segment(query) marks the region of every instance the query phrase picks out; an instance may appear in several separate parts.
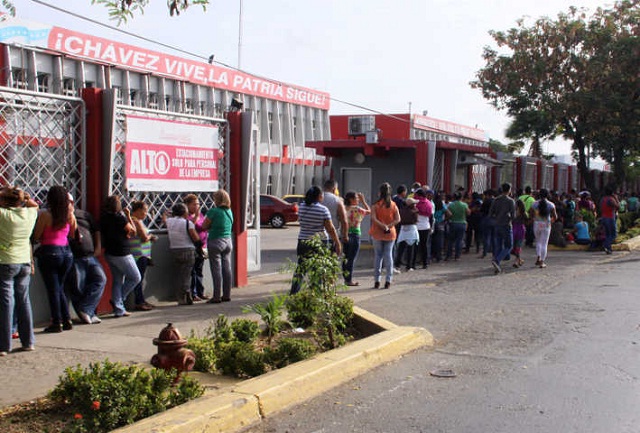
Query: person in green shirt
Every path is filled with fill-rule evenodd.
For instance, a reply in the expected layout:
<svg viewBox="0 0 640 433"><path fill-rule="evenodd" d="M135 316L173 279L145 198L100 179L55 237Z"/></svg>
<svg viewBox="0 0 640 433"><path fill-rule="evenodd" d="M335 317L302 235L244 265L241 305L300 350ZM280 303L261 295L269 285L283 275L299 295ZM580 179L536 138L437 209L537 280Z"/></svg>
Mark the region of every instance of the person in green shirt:
<svg viewBox="0 0 640 433"><path fill-rule="evenodd" d="M530 186L526 186L524 194L519 196L518 199L524 203L525 207L525 212L527 216L527 221L525 225L525 245L533 248L535 238L530 210L532 205L535 201L535 196L534 198L532 194L532 190Z"/></svg>
<svg viewBox="0 0 640 433"><path fill-rule="evenodd" d="M449 260L452 256L454 245L455 247L455 254L454 259L457 261L460 257L462 247L462 243L466 232L467 222L467 217L470 213L470 210L467 204L461 201L461 193L457 191L454 195L454 200L449 204L447 208L451 214L451 216L449 220L450 224L449 241L445 261Z"/></svg>
<svg viewBox="0 0 640 433"><path fill-rule="evenodd" d="M231 257L233 246L231 235L233 222L233 214L230 208L231 204L229 195L225 190L219 189L213 195L215 206L207 211L203 225L203 229L208 230L208 240L207 245L208 249L210 266L214 287L213 297L207 302L212 303L226 302L231 300L231 284L232 280Z"/></svg>

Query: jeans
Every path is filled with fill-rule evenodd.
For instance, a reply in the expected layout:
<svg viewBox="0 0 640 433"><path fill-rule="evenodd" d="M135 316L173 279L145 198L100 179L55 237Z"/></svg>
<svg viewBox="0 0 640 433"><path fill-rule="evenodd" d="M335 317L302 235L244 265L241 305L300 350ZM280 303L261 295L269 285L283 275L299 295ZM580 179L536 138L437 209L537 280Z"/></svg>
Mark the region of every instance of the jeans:
<svg viewBox="0 0 640 433"><path fill-rule="evenodd" d="M95 256L90 256L86 257L75 257L74 262L75 274L73 271L67 281L67 286L72 285L72 289L69 291L72 304L77 313L83 312L91 317L95 315L97 306L103 294L107 279L101 264Z"/></svg>
<svg viewBox="0 0 640 433"><path fill-rule="evenodd" d="M432 236L432 254L434 259L438 262L442 259L442 254L444 246L445 229L439 230L441 229L436 228Z"/></svg>
<svg viewBox="0 0 640 433"><path fill-rule="evenodd" d="M407 241L404 241L397 243L394 263L394 267L400 268L403 262L403 259L406 251L407 258L406 262L406 269L415 268L416 260L416 255L417 243L413 243L409 245Z"/></svg>
<svg viewBox="0 0 640 433"><path fill-rule="evenodd" d="M195 248L178 248L176 249L171 249L171 253L174 263L177 268L174 276L175 294L177 302L182 305L191 304L193 300L191 293L191 274L195 260Z"/></svg>
<svg viewBox="0 0 640 433"><path fill-rule="evenodd" d="M495 226L493 232L493 256L495 261L499 264L506 257L510 254L512 247L513 243L513 239L512 230L511 226L499 225L501 226Z"/></svg>
<svg viewBox="0 0 640 433"><path fill-rule="evenodd" d="M354 265L358 255L360 247L360 235L354 233L350 233L348 242L344 243L343 251L345 256L345 260L342 267L345 281L347 284L352 282L353 271Z"/></svg>
<svg viewBox="0 0 640 433"><path fill-rule="evenodd" d="M112 287L112 295L111 300L115 316L122 316L126 310L124 304L124 300L141 280L141 276L136 264L135 260L131 254L123 256L114 256L105 254L105 258L110 268L113 280Z"/></svg>
<svg viewBox="0 0 640 433"><path fill-rule="evenodd" d="M145 276L145 274L150 262L150 258L145 256L140 256L136 261L136 265L139 271L141 280L134 288L134 301L136 305L143 305L146 301L144 297L143 288L143 283Z"/></svg>
<svg viewBox="0 0 640 433"><path fill-rule="evenodd" d="M601 222L605 229L605 234L604 247L606 251L611 251L611 247L617 235L616 231L617 231L615 218L601 218Z"/></svg>
<svg viewBox="0 0 640 433"><path fill-rule="evenodd" d="M196 255L196 256L191 275L191 292L193 297L198 297L202 298L204 295L203 274L203 270L205 259Z"/></svg>
<svg viewBox="0 0 640 433"><path fill-rule="evenodd" d="M450 240L448 245L446 258L451 258L454 247L455 247L455 257L456 259L460 258L462 247L462 243L465 236L466 230L466 223L462 223L452 222L450 225Z"/></svg>
<svg viewBox="0 0 640 433"><path fill-rule="evenodd" d="M231 293L232 272L231 263L231 253L233 250L232 238L220 238L218 239L208 239L208 246L210 266L213 282L213 299L217 300L221 299L221 290L222 292L222 299L230 299Z"/></svg>
<svg viewBox="0 0 640 433"><path fill-rule="evenodd" d="M422 261L422 265L426 268L430 262L431 252L431 232L430 228L425 230L418 230L419 236L419 241L418 250L420 253ZM414 265L410 267L415 267Z"/></svg>
<svg viewBox="0 0 640 433"><path fill-rule="evenodd" d="M290 290L290 295L294 295L300 291L304 276L303 272L304 268L304 263L307 257L317 251L312 246L312 244L306 240L302 239L298 239L296 251L298 259L297 261L297 265L292 278L292 282ZM325 248L331 248L329 241L324 241Z"/></svg>
<svg viewBox="0 0 640 433"><path fill-rule="evenodd" d="M12 326L14 319L14 313L17 318L18 326L18 330L22 347L29 347L35 345L35 339L33 328L32 310L29 295L29 288L31 273L31 266L28 264L0 264L0 351L6 352L10 352L11 348L11 342Z"/></svg>
<svg viewBox="0 0 640 433"><path fill-rule="evenodd" d="M38 264L47 292L49 302L52 324L60 324L71 320L68 307L68 301L64 291L66 278L73 265L73 256L68 246L63 246L43 245L38 250Z"/></svg>
<svg viewBox="0 0 640 433"><path fill-rule="evenodd" d="M395 241L373 240L373 244L375 256L374 265L374 282L380 282L383 264L386 272L386 280L384 281L391 283L393 274L393 258L392 254Z"/></svg>

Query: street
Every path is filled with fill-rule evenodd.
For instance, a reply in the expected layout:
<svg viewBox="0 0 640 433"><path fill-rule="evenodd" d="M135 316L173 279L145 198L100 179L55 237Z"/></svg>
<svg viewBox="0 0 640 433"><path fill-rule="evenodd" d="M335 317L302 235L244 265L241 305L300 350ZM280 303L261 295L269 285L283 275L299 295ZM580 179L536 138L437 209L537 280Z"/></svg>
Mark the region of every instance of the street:
<svg viewBox="0 0 640 433"><path fill-rule="evenodd" d="M358 305L400 325L422 326L434 334L437 343L433 350L419 350L395 362L370 372L311 401L264 421L248 432L330 433L343 432L572 432L640 432L640 367L638 360L640 353L640 299L636 282L640 253L616 253L612 257L597 253L550 251L549 268L542 270L532 266L534 250L526 249L523 256L527 262L523 268L494 277L488 261L466 254L460 262L433 266L428 270L401 274L393 281L402 281L401 287L387 291L371 291L368 287L349 292ZM436 369L454 371L455 378L437 378L429 374ZM360 281L370 280L371 270L359 269ZM459 273L438 272L450 266L459 267Z"/></svg>

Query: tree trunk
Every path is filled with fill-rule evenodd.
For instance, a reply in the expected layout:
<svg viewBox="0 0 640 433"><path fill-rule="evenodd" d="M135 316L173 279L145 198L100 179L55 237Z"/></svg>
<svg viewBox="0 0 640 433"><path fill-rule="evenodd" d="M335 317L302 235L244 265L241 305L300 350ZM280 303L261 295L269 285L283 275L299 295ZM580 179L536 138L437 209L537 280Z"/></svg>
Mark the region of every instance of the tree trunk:
<svg viewBox="0 0 640 433"><path fill-rule="evenodd" d="M578 170L581 176L585 183L586 189L593 192L595 186L593 177L591 172L588 166L587 167L586 145L582 136L576 135L574 136L573 145L574 149L578 151L578 159L577 164Z"/></svg>

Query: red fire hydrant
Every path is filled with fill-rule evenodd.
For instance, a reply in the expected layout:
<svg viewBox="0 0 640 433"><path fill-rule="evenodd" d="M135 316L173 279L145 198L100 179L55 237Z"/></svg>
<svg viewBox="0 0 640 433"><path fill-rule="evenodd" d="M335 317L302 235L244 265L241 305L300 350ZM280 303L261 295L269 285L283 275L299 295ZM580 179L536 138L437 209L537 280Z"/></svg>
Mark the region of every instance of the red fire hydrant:
<svg viewBox="0 0 640 433"><path fill-rule="evenodd" d="M182 372L192 370L195 364L195 356L194 352L184 347L187 343L187 339L183 339L177 328L173 327L172 323L168 323L166 327L161 330L159 337L153 339L153 344L158 346L158 353L151 358L151 364L157 368L161 368L165 370L176 369L177 373L176 382Z"/></svg>

